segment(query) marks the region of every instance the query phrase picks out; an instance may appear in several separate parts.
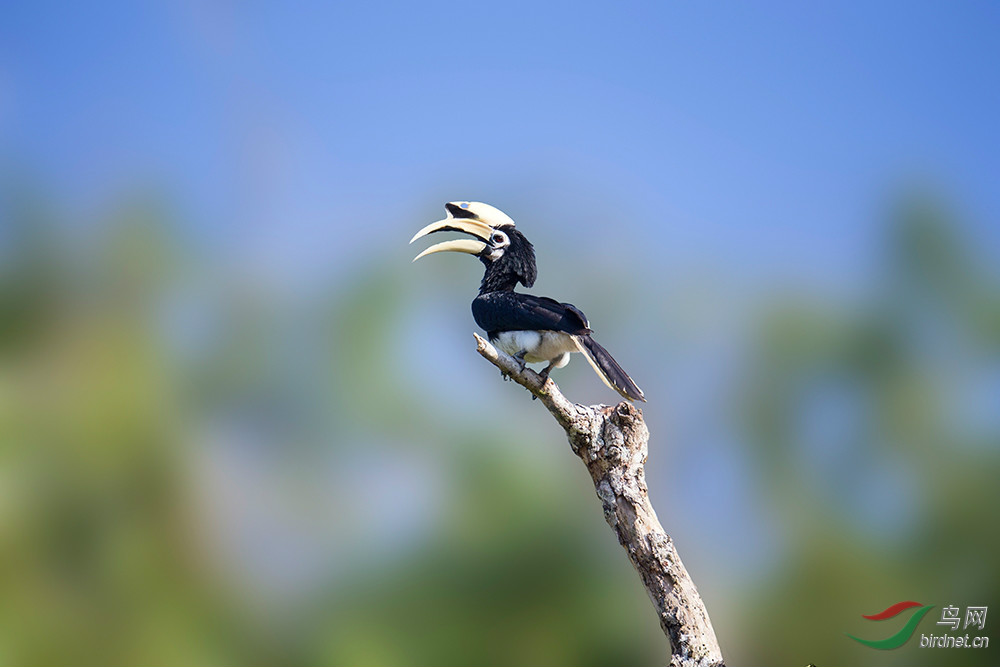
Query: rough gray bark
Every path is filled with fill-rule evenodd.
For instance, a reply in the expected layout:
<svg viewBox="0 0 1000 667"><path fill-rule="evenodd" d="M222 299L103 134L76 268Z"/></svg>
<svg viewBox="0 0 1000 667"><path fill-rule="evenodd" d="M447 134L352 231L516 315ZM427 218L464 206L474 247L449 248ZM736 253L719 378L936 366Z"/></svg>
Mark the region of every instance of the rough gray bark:
<svg viewBox="0 0 1000 667"><path fill-rule="evenodd" d="M703 667L724 665L722 654L706 609L670 538L663 529L648 498L644 472L649 434L640 410L626 401L614 406L581 406L566 399L551 379L546 380L474 333L480 354L540 400L565 430L573 451L586 465L603 506L604 515L643 581L671 647L671 667Z"/></svg>

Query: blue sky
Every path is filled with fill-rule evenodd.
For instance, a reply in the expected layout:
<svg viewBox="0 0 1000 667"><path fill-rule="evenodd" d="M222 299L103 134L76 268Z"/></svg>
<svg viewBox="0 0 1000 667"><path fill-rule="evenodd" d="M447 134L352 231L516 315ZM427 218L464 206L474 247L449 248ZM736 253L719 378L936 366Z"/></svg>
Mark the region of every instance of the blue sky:
<svg viewBox="0 0 1000 667"><path fill-rule="evenodd" d="M393 4L107 3L8 3L0 21L0 130L9 168L29 173L84 219L132 188L163 191L199 236L230 251L267 256L276 266L308 271L377 240L387 226L421 226L447 199L480 198L509 210L517 220L560 233L567 219L641 226L653 251L669 261L700 255L730 266L809 265L819 276L849 274L896 188L920 179L940 190L986 239L997 241L999 118L1000 8L994 3L661 3L604 5L572 3Z"/></svg>

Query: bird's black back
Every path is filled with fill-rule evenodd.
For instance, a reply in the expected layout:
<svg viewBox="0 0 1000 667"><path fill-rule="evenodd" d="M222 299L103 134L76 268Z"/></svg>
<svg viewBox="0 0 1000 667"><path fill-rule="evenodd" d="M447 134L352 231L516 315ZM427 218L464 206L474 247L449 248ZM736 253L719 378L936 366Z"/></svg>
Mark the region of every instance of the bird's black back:
<svg viewBox="0 0 1000 667"><path fill-rule="evenodd" d="M571 304L557 302L554 299L509 291L483 293L473 301L472 310L476 323L492 337L496 332L527 330L543 330L558 331L573 335L590 334L589 324L584 313Z"/></svg>

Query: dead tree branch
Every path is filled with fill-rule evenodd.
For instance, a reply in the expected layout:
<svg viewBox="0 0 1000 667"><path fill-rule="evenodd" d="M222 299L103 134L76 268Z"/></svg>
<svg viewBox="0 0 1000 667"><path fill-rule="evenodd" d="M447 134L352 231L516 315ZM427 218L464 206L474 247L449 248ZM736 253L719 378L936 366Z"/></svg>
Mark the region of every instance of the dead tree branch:
<svg viewBox="0 0 1000 667"><path fill-rule="evenodd" d="M707 611L670 538L663 529L648 498L644 472L649 434L640 409L625 401L615 406L586 406L570 403L551 379L546 380L474 333L481 355L539 399L565 430L573 451L586 465L603 506L604 515L640 576L657 612L660 624L670 643L672 667L703 667L724 665L724 661Z"/></svg>

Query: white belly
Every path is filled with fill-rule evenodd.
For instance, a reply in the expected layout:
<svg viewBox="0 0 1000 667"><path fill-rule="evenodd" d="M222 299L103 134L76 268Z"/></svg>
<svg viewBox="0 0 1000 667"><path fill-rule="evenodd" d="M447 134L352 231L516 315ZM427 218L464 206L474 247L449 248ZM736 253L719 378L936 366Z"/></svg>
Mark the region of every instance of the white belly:
<svg viewBox="0 0 1000 667"><path fill-rule="evenodd" d="M544 362L549 362L565 354L567 358L556 367L561 367L568 363L568 353L577 352L578 349L574 340L569 334L552 331L508 331L499 333L491 342L510 355L515 355L525 350L524 360L531 363Z"/></svg>

